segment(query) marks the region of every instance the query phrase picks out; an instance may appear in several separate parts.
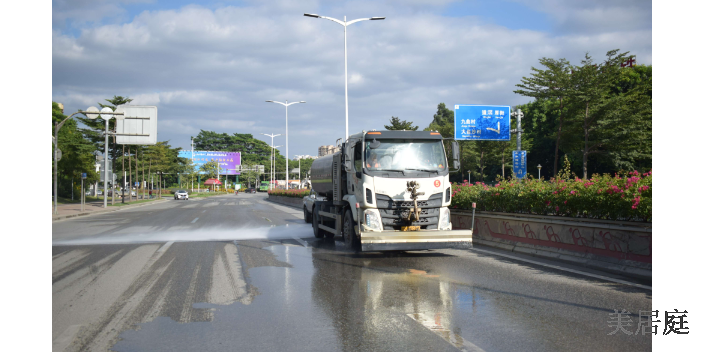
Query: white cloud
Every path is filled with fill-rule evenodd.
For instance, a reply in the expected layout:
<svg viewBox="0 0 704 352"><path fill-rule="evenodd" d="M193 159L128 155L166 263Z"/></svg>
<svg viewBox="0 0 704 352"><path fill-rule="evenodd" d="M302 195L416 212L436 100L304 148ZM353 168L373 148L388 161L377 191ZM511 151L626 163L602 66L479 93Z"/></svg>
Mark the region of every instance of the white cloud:
<svg viewBox="0 0 704 352"><path fill-rule="evenodd" d="M210 8L189 5L181 9L143 12L127 22L88 26L77 35L55 29L53 35L53 99L72 109L84 108L115 95L134 97L133 104L157 105L159 109L159 137L171 140L172 145L187 147L190 142L188 136L197 134L200 129L231 133L284 133L284 108L264 100L307 100L307 104L289 107L289 141L292 154L315 154L319 145L332 143L344 133L344 67L342 27L332 22L303 17L304 12L317 12L322 8L314 3L285 2L261 4L254 1L251 6ZM481 25L469 18L444 17L426 10L436 5L421 0L422 11L399 2L338 3L325 5L324 11L331 16L359 19L362 7L367 15L386 15L387 20L363 22L348 27L348 44L350 131L381 129L392 115L427 127L438 103L518 104L529 100L512 92L522 76L527 75L541 57L565 58L577 64L587 50L599 61L609 49L620 48L637 55L640 64L652 61L651 26L633 25L596 31L575 26L557 34L528 30L514 30L496 25ZM583 17L583 24L601 18L624 16L620 4L612 11L604 5L557 3L546 0L534 6L542 9L563 6L569 14L563 19L557 10L549 12L561 22Z"/></svg>

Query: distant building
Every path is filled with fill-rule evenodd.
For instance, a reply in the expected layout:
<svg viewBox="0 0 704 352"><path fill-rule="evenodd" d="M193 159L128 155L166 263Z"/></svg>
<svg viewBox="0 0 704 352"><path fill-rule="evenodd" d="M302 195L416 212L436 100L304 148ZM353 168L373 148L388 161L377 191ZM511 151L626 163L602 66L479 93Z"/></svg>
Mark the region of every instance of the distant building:
<svg viewBox="0 0 704 352"><path fill-rule="evenodd" d="M320 157L337 152L340 149L332 145L326 145L328 146L323 146L319 147L318 152L318 157Z"/></svg>

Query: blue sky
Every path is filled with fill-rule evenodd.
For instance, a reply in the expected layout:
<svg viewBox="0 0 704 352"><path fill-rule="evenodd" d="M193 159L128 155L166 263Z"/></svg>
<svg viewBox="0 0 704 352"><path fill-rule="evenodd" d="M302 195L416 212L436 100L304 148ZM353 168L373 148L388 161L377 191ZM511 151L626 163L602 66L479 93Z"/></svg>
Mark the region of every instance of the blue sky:
<svg viewBox="0 0 704 352"><path fill-rule="evenodd" d="M649 3L631 0L614 1L504 0L496 1L408 0L360 1L148 1L69 0L52 2L52 100L65 104L67 112L84 109L114 95L130 96L135 104L159 107L159 140L169 140L173 146L190 147L190 138L202 129L228 133L250 133L269 143L260 133L285 133L284 108L264 100L304 100L308 102L289 108L289 155L315 155L319 146L331 144L344 135L344 63L342 27L332 22L303 16L304 12L349 19L384 15L387 20L358 22L348 27L348 65L350 133L382 128L393 115L427 128L439 103L507 105L526 103L529 99L512 93L516 85L542 57L565 58L577 64L587 51L598 61L609 50L617 48L635 54L639 64L652 64L652 11Z"/></svg>

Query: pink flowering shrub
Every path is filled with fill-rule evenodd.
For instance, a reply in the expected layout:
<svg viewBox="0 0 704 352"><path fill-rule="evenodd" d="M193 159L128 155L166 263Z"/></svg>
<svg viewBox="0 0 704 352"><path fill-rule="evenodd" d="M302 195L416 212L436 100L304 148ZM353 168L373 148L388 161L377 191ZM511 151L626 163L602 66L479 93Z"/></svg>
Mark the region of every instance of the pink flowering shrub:
<svg viewBox="0 0 704 352"><path fill-rule="evenodd" d="M273 190L268 190L268 194L271 196L278 196L298 198L302 198L310 194L310 190L306 189L295 189L285 190L279 189L275 189Z"/></svg>
<svg viewBox="0 0 704 352"><path fill-rule="evenodd" d="M594 174L590 180L574 179L553 179L546 181L527 179L521 182L514 180L500 182L493 187L479 182L472 184L465 183L452 185L452 208L471 209L472 202L477 203L477 210L486 211L578 217L598 219L652 222L652 171L641 174L636 171L627 173L623 172L614 176Z"/></svg>

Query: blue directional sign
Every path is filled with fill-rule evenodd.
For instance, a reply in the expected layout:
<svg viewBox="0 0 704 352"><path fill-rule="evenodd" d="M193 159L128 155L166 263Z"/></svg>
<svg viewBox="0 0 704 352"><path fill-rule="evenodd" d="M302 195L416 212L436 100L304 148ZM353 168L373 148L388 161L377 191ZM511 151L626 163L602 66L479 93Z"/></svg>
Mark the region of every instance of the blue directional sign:
<svg viewBox="0 0 704 352"><path fill-rule="evenodd" d="M511 111L510 106L480 105L455 105L455 140L493 140L510 141L510 117Z"/></svg>
<svg viewBox="0 0 704 352"><path fill-rule="evenodd" d="M86 179L87 177L87 173L82 173L81 178Z"/></svg>
<svg viewBox="0 0 704 352"><path fill-rule="evenodd" d="M521 179L525 177L527 172L527 162L526 151L522 150L520 151L513 151L513 171L517 178Z"/></svg>

